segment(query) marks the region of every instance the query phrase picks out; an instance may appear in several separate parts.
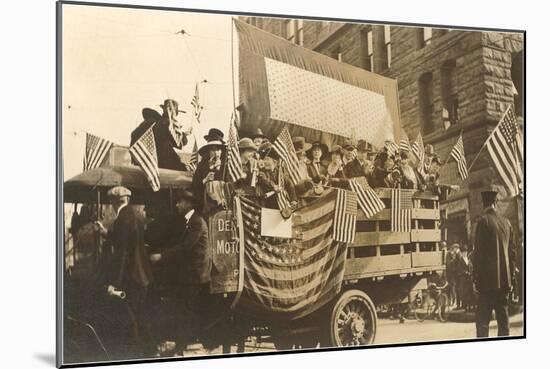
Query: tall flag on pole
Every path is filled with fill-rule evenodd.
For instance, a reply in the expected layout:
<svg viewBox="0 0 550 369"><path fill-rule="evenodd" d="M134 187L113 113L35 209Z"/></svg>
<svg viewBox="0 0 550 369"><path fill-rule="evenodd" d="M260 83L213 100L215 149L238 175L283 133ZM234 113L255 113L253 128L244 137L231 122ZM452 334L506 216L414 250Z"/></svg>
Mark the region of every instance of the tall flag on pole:
<svg viewBox="0 0 550 369"><path fill-rule="evenodd" d="M110 141L86 132L86 140L85 153L83 161L83 167L84 171L92 170L100 166L104 160L109 151L114 144Z"/></svg>
<svg viewBox="0 0 550 369"><path fill-rule="evenodd" d="M274 149L285 164L291 181L293 185L297 185L304 180L300 166L294 147L290 134L286 125L285 126L278 136L274 143Z"/></svg>
<svg viewBox="0 0 550 369"><path fill-rule="evenodd" d="M369 218L376 214L385 208L384 204L375 191L370 187L369 187L365 177L359 177L348 180L351 187L352 191L356 193L359 206L362 210L367 218Z"/></svg>
<svg viewBox="0 0 550 369"><path fill-rule="evenodd" d="M411 232L412 214L412 210L413 206L412 201L412 197L414 190L409 190L397 188L391 190L391 232Z"/></svg>
<svg viewBox="0 0 550 369"><path fill-rule="evenodd" d="M354 241L356 230L357 208L357 195L353 192L342 189L337 189L337 193L336 204L333 223L333 233L332 238L336 241L347 243L353 243Z"/></svg>
<svg viewBox="0 0 550 369"><path fill-rule="evenodd" d="M130 153L136 162L137 162L144 172L154 192L160 190L160 184L158 162L156 151L156 146L152 126L129 148Z"/></svg>
<svg viewBox="0 0 550 369"><path fill-rule="evenodd" d="M410 142L408 137L406 133L402 129L401 134L401 138L399 147L401 151L403 151L410 152L411 150Z"/></svg>
<svg viewBox="0 0 550 369"><path fill-rule="evenodd" d="M522 165L523 159L523 141L519 131L515 115L511 104L504 114L497 126L491 134L487 142L487 148L497 170L508 192L512 196L520 195L523 175Z"/></svg>
<svg viewBox="0 0 550 369"><path fill-rule="evenodd" d="M235 125L235 113L234 111L231 121L229 129L228 146L228 171L230 179L234 182L244 177L245 175L243 169L238 147L238 140L237 131Z"/></svg>
<svg viewBox="0 0 550 369"><path fill-rule="evenodd" d="M465 154L463 140L462 135L460 135L457 142L451 151L451 156L457 163L460 176L463 181L468 177L468 171L467 167Z"/></svg>
<svg viewBox="0 0 550 369"><path fill-rule="evenodd" d="M196 83L195 89L195 93L192 99L191 104L193 108L193 112L195 120L199 123L200 123L200 118L202 111L204 108L201 104L199 98L199 92L198 83Z"/></svg>

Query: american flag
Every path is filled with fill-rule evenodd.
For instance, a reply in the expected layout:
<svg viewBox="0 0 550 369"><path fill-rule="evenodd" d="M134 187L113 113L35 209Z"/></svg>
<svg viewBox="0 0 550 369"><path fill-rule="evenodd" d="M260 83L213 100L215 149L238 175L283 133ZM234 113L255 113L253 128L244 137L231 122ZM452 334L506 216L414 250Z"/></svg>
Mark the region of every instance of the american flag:
<svg viewBox="0 0 550 369"><path fill-rule="evenodd" d="M229 176L232 182L234 182L240 179L246 177L242 167L242 164L238 147L238 142L237 129L236 131L234 116L235 118L235 113L234 113L230 123L228 139L228 160L227 158Z"/></svg>
<svg viewBox="0 0 550 369"><path fill-rule="evenodd" d="M412 201L412 196L415 190L410 190L397 188L391 190L391 232L411 232L412 214L412 210L413 206Z"/></svg>
<svg viewBox="0 0 550 369"><path fill-rule="evenodd" d="M130 153L134 159L139 165L145 173L152 188L156 193L160 188L160 182L155 140L152 128L151 126L129 149Z"/></svg>
<svg viewBox="0 0 550 369"><path fill-rule="evenodd" d="M412 152L418 160L419 164L422 164L424 161L425 154L423 140L421 134L422 133L419 133L415 142L412 144L411 149Z"/></svg>
<svg viewBox="0 0 550 369"><path fill-rule="evenodd" d="M334 217L333 224L333 233L332 238L336 241L348 243L353 243L355 238L357 214L357 195L353 192L342 189L337 189L337 194Z"/></svg>
<svg viewBox="0 0 550 369"><path fill-rule="evenodd" d="M318 309L334 298L340 290L343 279L348 244L332 240L333 216L335 210L336 190L331 190L319 198L298 209L292 218L293 233L296 237L289 239L282 239L261 236L261 207L252 199L237 197L235 202L240 204L244 231L244 268L245 274L242 298L252 305L272 314L274 313L289 319L296 319L305 316Z"/></svg>
<svg viewBox="0 0 550 369"><path fill-rule="evenodd" d="M300 169L300 164L295 151L291 136L288 130L287 126L285 126L278 136L274 143L274 148L279 156L285 164L291 181L293 185L297 185L304 180L302 172Z"/></svg>
<svg viewBox="0 0 550 369"><path fill-rule="evenodd" d="M291 204L290 199L288 192L284 189L284 183L282 170L281 166L282 162L283 161L279 160L279 166L277 176L278 181L278 185L281 190L281 191L277 193L277 203L279 210L287 209L290 208Z"/></svg>
<svg viewBox="0 0 550 369"><path fill-rule="evenodd" d="M195 89L195 93L191 101L191 106L192 104L194 116L198 124L199 122L200 124L200 118L202 111L205 108L200 104L199 97L199 92L198 83L196 83Z"/></svg>
<svg viewBox="0 0 550 369"><path fill-rule="evenodd" d="M389 156L395 156L395 154L399 152L399 147L395 142L391 141L386 141L384 145L387 151Z"/></svg>
<svg viewBox="0 0 550 369"><path fill-rule="evenodd" d="M464 181L468 176L468 171L467 167L465 154L463 140L462 135L460 135L457 142L451 151L451 157L456 160L458 166L459 174Z"/></svg>
<svg viewBox="0 0 550 369"><path fill-rule="evenodd" d="M364 177L358 177L349 180L350 188L351 186L352 191L356 193L359 206L365 214L368 219L385 208L384 204L377 194L368 184Z"/></svg>
<svg viewBox="0 0 550 369"><path fill-rule="evenodd" d="M522 165L523 161L523 141L520 133L512 106L510 105L487 141L487 148L497 170L508 192L512 196L520 195L523 175Z"/></svg>
<svg viewBox="0 0 550 369"><path fill-rule="evenodd" d="M92 170L100 166L104 160L110 149L112 148L113 144L112 142L89 133L86 133L86 140L85 153L83 161L83 165L84 171Z"/></svg>
<svg viewBox="0 0 550 369"><path fill-rule="evenodd" d="M410 152L411 150L410 142L406 133L402 130L402 136L400 142L399 148L403 151Z"/></svg>

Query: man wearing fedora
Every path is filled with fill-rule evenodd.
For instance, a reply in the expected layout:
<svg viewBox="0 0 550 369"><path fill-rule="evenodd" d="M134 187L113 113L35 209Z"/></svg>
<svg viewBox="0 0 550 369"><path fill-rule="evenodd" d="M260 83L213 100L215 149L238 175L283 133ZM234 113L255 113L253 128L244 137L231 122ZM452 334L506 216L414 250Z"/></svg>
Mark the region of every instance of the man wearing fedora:
<svg viewBox="0 0 550 369"><path fill-rule="evenodd" d="M176 212L171 222L172 227L171 234L167 238L165 246L160 253L150 255L151 262L160 264L163 268L167 268L173 271L173 289L172 294L180 306L181 316L177 323L177 335L176 340L178 353L181 353L199 332L202 314L207 307L205 303L207 299L212 265L212 257L208 242L208 229L205 221L194 208L194 194L186 190L176 191L174 196Z"/></svg>
<svg viewBox="0 0 550 369"><path fill-rule="evenodd" d="M129 313L132 317L133 326L133 333L136 343L135 347L131 342L119 342L121 346L125 346L125 353L121 352L121 356L128 355L139 357L151 352L152 345L147 322L145 317L146 299L149 287L153 280L153 276L151 267L144 243L144 225L129 204L131 192L128 188L117 186L110 189L107 194L116 214L116 218L111 231L107 230L99 220L95 224L100 235L109 240L112 244L113 253L110 259L107 277L107 294L114 294L117 290L125 292Z"/></svg>
<svg viewBox="0 0 550 369"><path fill-rule="evenodd" d="M188 143L187 136L190 132L185 132L183 122L178 119L178 113L187 113L179 109L177 101L171 99L167 99L160 105L163 110L162 116L151 109L145 108L142 112L144 120L131 134L130 147L152 126L155 140L156 151L159 169L161 168L184 171L188 169L180 157L182 154L182 149Z"/></svg>
<svg viewBox="0 0 550 369"><path fill-rule="evenodd" d="M367 177L372 171L372 163L369 162L367 158L368 156L368 145L366 141L361 139L358 142L356 150L356 157L347 163L344 167L344 173L347 178L363 177ZM349 147L353 152L353 146L351 145Z"/></svg>
<svg viewBox="0 0 550 369"><path fill-rule="evenodd" d="M494 309L498 325L498 336L509 336L508 305L515 269L516 246L510 221L496 212L496 207L498 192L498 187L491 185L480 191L484 208L484 212L477 222L475 234L475 244L472 259L474 288L479 292L476 320L477 337L488 337L490 320Z"/></svg>
<svg viewBox="0 0 550 369"><path fill-rule="evenodd" d="M205 137L206 144L201 147L198 152L201 158L194 173L192 183L192 191L195 196L196 205L196 209L198 213L202 214L205 200L205 188L207 182L217 180L223 180L225 169L226 157L227 156L223 132L215 128L211 128Z"/></svg>

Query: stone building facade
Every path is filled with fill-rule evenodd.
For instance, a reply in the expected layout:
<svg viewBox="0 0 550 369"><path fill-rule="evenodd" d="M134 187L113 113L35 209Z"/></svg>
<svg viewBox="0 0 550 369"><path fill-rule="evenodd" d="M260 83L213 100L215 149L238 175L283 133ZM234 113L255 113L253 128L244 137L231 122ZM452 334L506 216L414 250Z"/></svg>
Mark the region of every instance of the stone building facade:
<svg viewBox="0 0 550 369"><path fill-rule="evenodd" d="M432 144L445 163L460 134L463 135L466 158L469 165L474 160L491 132L509 105L513 104L520 126L523 131L523 56L524 42L522 33L490 32L373 24L346 23L277 18L241 17L248 23L302 46L355 66L396 79L398 83L402 127L412 142L421 131L425 144ZM461 189L442 202L442 208L446 208L446 225L449 242L467 242L471 236L471 226L482 211L480 189L490 182L500 184L485 148L476 160L466 181L461 182L455 161L450 159L441 171L441 183L461 185ZM511 199L505 198L505 192L503 188L499 209L514 222L518 232L522 232L523 201L517 198Z"/></svg>

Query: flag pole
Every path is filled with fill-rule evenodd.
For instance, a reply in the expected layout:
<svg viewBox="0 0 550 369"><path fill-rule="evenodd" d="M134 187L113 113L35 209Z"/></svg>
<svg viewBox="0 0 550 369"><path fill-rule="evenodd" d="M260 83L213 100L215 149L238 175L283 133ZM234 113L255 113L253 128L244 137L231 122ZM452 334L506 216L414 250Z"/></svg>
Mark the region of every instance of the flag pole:
<svg viewBox="0 0 550 369"><path fill-rule="evenodd" d="M493 130L482 146L480 150L473 160L468 168L468 173L469 173L473 166L475 162L476 162L487 143L492 137L494 134L497 128L499 127L507 113L512 106L510 103L499 121L497 125Z"/></svg>

